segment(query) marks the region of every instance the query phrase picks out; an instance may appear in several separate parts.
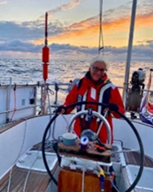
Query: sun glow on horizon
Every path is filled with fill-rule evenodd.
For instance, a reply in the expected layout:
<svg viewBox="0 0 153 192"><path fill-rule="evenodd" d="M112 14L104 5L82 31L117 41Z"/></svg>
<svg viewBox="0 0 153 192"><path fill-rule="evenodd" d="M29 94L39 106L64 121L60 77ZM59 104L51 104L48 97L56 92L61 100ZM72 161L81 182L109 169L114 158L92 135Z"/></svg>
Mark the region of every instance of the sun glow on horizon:
<svg viewBox="0 0 153 192"><path fill-rule="evenodd" d="M99 40L99 23L96 18L91 18L93 19L88 19L84 21L78 22L80 23L75 23L67 27L63 28L63 32L53 36L49 36L48 39L49 44L55 43L60 44L69 44L75 46L80 46L97 47ZM125 18L120 18L112 20L107 20L103 21L102 29L105 46L111 46L120 47L127 46L129 33L130 22L130 18L128 17L123 17ZM136 19L135 26L135 33L134 40L134 45L138 45L140 40L144 39L144 35L147 34L147 35L151 40L152 34L152 27L153 13L149 13L142 16L143 15L138 15ZM33 42L36 44L42 44L44 41L44 39L40 39Z"/></svg>

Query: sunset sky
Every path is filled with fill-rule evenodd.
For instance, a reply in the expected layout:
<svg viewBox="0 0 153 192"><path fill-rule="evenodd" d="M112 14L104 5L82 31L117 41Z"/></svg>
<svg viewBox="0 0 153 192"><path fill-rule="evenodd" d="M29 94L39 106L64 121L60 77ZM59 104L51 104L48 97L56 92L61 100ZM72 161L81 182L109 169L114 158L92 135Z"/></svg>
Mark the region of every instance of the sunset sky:
<svg viewBox="0 0 153 192"><path fill-rule="evenodd" d="M99 0L22 0L0 0L0 57L3 58L7 57L20 58L41 58L41 51L44 44L44 25L45 13L48 12L48 44L52 58L78 58L82 59L98 54L99 38ZM121 60L125 60L127 54L127 50L132 2L131 0L103 0L102 25L104 48L104 54L111 59ZM137 0L137 10L134 35L132 60L136 60L153 61L153 0Z"/></svg>

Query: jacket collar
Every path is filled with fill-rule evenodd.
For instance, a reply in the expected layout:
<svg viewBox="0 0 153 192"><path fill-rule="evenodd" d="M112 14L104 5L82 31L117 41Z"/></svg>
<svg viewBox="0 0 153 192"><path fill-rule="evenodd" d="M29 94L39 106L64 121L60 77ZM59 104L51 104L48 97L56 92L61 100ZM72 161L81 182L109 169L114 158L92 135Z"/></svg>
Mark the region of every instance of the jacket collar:
<svg viewBox="0 0 153 192"><path fill-rule="evenodd" d="M97 85L101 85L105 84L108 80L108 77L106 73L101 79L96 82L92 81L92 79L89 71L85 74L85 78L89 81L93 83L91 84Z"/></svg>

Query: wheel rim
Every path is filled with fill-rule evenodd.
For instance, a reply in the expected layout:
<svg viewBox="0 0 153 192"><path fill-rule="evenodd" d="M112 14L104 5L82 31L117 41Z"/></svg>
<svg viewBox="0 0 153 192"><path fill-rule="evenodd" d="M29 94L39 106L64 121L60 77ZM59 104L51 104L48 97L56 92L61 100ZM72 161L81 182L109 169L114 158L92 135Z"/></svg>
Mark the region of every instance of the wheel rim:
<svg viewBox="0 0 153 192"><path fill-rule="evenodd" d="M139 170L137 176L131 185L125 192L129 192L133 190L137 184L141 177L143 171L144 157L144 151L142 142L140 137L135 127L127 117L118 111L114 111L118 114L129 124L133 131L137 139L139 145L140 151L140 163ZM42 145L42 154L44 163L47 171L49 175L53 181L56 185L58 184L56 180L51 173L48 166L45 154L45 144L47 133L50 128L51 125L56 118L57 118L58 114L56 114L50 121L47 126L43 136ZM100 105L104 107L108 107L109 109L109 105L108 105L101 103L96 102L92 102L82 101L84 102L80 102L74 103L64 108L66 108L66 109L70 108L75 107L78 105L87 104Z"/></svg>

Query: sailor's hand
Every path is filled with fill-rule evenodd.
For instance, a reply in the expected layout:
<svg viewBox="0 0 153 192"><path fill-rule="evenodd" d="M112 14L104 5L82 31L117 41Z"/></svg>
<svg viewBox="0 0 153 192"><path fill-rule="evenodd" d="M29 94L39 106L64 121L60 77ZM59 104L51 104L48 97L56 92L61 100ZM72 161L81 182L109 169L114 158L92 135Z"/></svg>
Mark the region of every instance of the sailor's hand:
<svg viewBox="0 0 153 192"><path fill-rule="evenodd" d="M59 106L55 111L54 109L54 113L60 114L64 114L66 111L65 107L63 105Z"/></svg>
<svg viewBox="0 0 153 192"><path fill-rule="evenodd" d="M108 106L109 110L114 111L118 111L118 109L119 109L117 105L113 103L112 103L108 104Z"/></svg>

